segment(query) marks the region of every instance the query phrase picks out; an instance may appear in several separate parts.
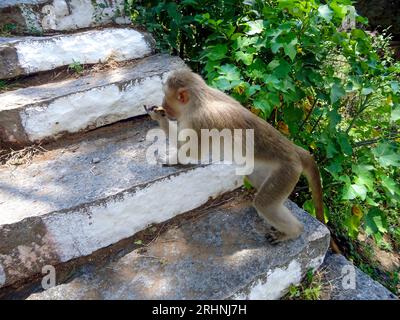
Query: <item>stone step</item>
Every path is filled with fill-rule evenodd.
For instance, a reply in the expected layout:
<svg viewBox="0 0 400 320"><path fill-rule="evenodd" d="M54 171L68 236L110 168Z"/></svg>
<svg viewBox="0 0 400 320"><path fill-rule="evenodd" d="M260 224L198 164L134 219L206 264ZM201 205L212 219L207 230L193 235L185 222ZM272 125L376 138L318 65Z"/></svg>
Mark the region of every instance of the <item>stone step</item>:
<svg viewBox="0 0 400 320"><path fill-rule="evenodd" d="M266 240L265 235L268 231L268 227L251 206L250 201L242 199L236 199L183 222L161 234L144 248L135 250L103 266L96 268L84 268L69 282L32 295L28 298L37 300L46 299L277 299L284 295L290 284L298 284L310 268L316 269L322 263L329 244L329 232L326 227L298 207L292 202L288 201L287 206L305 225L305 231L298 239L273 246Z"/></svg>
<svg viewBox="0 0 400 320"><path fill-rule="evenodd" d="M58 142L46 146L48 151L36 156L22 166L0 166L0 288L42 272L42 266L59 264L75 258L81 257L131 236L151 223L158 223L171 218L176 215L198 207L212 198L237 188L243 183L243 177L236 175L233 166L218 164L203 166L183 166L165 167L155 164L149 164L146 158L147 148L153 143L145 140L146 131L154 126L144 117L98 129L85 134L79 141Z"/></svg>
<svg viewBox="0 0 400 320"><path fill-rule="evenodd" d="M163 96L162 87L162 80L170 71L184 66L183 61L176 57L171 57L167 55L156 55L138 61L136 64L88 75L80 78L10 91L0 94L0 141L12 144L22 145L57 138L65 134L88 130L134 116L144 114L143 104L151 105L160 104Z"/></svg>
<svg viewBox="0 0 400 320"><path fill-rule="evenodd" d="M44 71L52 70L58 67L67 66L75 62L82 64L93 64L106 61L110 59L117 61L123 61L141 58L149 55L153 52L154 44L153 38L147 33L137 31L131 28L110 28L101 30L94 30L65 35L59 35L40 37L26 37L0 38L0 79L5 79L23 75L27 75Z"/></svg>
<svg viewBox="0 0 400 320"><path fill-rule="evenodd" d="M394 300L398 299L395 295L378 282L369 277L369 276L356 267L342 255L329 253L327 254L324 262L321 268L324 273L324 282L330 283L330 291L327 299L332 300Z"/></svg>
<svg viewBox="0 0 400 320"><path fill-rule="evenodd" d="M102 0L2 0L0 3L0 27L4 27L12 28L14 32L33 34L39 34L54 31L62 31L75 30L81 28L93 27L111 23L122 24L130 23L129 18L125 15L124 8L124 0L114 0L110 1Z"/></svg>

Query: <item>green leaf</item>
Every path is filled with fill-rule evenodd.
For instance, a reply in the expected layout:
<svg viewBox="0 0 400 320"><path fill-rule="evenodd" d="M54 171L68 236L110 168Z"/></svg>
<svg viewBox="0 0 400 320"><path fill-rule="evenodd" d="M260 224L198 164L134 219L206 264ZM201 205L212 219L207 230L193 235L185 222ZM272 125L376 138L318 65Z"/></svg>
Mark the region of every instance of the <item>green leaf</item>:
<svg viewBox="0 0 400 320"><path fill-rule="evenodd" d="M400 195L400 191L399 184L395 181L389 177L384 175L381 175L380 177L382 184L383 187L389 192L390 196L395 197L397 196L398 198Z"/></svg>
<svg viewBox="0 0 400 320"><path fill-rule="evenodd" d="M365 25L368 25L368 19L365 17L358 15L356 17L356 22L358 22Z"/></svg>
<svg viewBox="0 0 400 320"><path fill-rule="evenodd" d="M189 5L194 6L198 5L198 1L194 0L184 0L180 3L183 5L187 6Z"/></svg>
<svg viewBox="0 0 400 320"><path fill-rule="evenodd" d="M319 16L320 16L326 20L328 22L330 22L332 18L333 11L330 9L328 5L320 5L318 9Z"/></svg>
<svg viewBox="0 0 400 320"><path fill-rule="evenodd" d="M293 32L286 34L282 34L271 41L271 49L273 53L276 53L282 46L284 49L284 51L287 56L289 56L292 61L293 61L297 53L297 50L296 45L298 42L298 40L295 33Z"/></svg>
<svg viewBox="0 0 400 320"><path fill-rule="evenodd" d="M389 119L393 122L395 122L399 120L400 118L400 106L396 107L398 108L392 108L391 115L391 119Z"/></svg>
<svg viewBox="0 0 400 320"><path fill-rule="evenodd" d="M320 85L322 83L323 79L321 75L315 71L311 69L308 71L307 69L307 76L309 80L315 84Z"/></svg>
<svg viewBox="0 0 400 320"><path fill-rule="evenodd" d="M293 61L297 53L297 47L296 49L297 39L295 39L288 43L283 45L284 51L287 56L289 56L292 61Z"/></svg>
<svg viewBox="0 0 400 320"><path fill-rule="evenodd" d="M361 223L362 215L357 215L352 213L354 212L351 212L351 213L344 222L345 225L348 231L349 236L354 239L356 238L359 232L359 228Z"/></svg>
<svg viewBox="0 0 400 320"><path fill-rule="evenodd" d="M364 33L366 32L360 29L353 29L351 32L352 35L354 39L360 39L362 40L367 38L368 37L366 33Z"/></svg>
<svg viewBox="0 0 400 320"><path fill-rule="evenodd" d="M250 190L254 188L253 187L251 183L247 177L244 177L243 181L243 185L246 190Z"/></svg>
<svg viewBox="0 0 400 320"><path fill-rule="evenodd" d="M276 40L272 40L271 43L271 49L272 53L276 54L279 50L279 49L283 47L283 44L279 42L276 42Z"/></svg>
<svg viewBox="0 0 400 320"><path fill-rule="evenodd" d="M224 64L226 65L222 65L219 69L220 74L221 74L227 79L225 80L231 81L236 80L240 80L241 76L240 70L234 65L230 64Z"/></svg>
<svg viewBox="0 0 400 320"><path fill-rule="evenodd" d="M135 243L134 244L138 245L142 245L143 244L142 240L137 240L133 242Z"/></svg>
<svg viewBox="0 0 400 320"><path fill-rule="evenodd" d="M353 149L352 151L352 147L349 141L349 136L348 138L347 134L341 133L342 134L338 134L337 140L344 154L348 155L352 155Z"/></svg>
<svg viewBox="0 0 400 320"><path fill-rule="evenodd" d="M341 20L346 16L347 12L347 5L340 4L335 1L332 1L330 4L330 6L334 13L336 17L337 17Z"/></svg>
<svg viewBox="0 0 400 320"><path fill-rule="evenodd" d="M263 79L264 83L267 84L268 88L272 89L279 85L281 81L274 75L268 74L266 74Z"/></svg>
<svg viewBox="0 0 400 320"><path fill-rule="evenodd" d="M353 173L356 175L355 182L356 184L360 185L364 185L370 190L368 191L373 191L374 189L374 180L375 180L373 175L372 172L374 169L374 167L370 165L353 165L352 168Z"/></svg>
<svg viewBox="0 0 400 320"><path fill-rule="evenodd" d="M204 68L204 70L208 73L214 72L216 68L217 67L219 66L219 62L210 60L208 60Z"/></svg>
<svg viewBox="0 0 400 320"><path fill-rule="evenodd" d="M226 91L230 90L234 87L231 82L224 78L219 77L219 78L214 79L212 82L212 86L222 91Z"/></svg>
<svg viewBox="0 0 400 320"><path fill-rule="evenodd" d="M241 61L246 65L251 65L253 61L253 54L245 53L241 51L239 51L235 53L235 58L240 61Z"/></svg>
<svg viewBox="0 0 400 320"><path fill-rule="evenodd" d="M372 235L376 234L377 233L386 233L387 231L387 222L383 212L378 208L371 208L365 216L365 229L367 234Z"/></svg>
<svg viewBox="0 0 400 320"><path fill-rule="evenodd" d="M331 89L330 96L331 104L332 104L336 103L339 99L345 95L345 91L343 88L343 86L337 83L334 83Z"/></svg>
<svg viewBox="0 0 400 320"><path fill-rule="evenodd" d="M284 59L280 59L279 61L279 65L274 69L273 74L279 79L281 79L286 78L289 73L291 69L291 67L289 63Z"/></svg>
<svg viewBox="0 0 400 320"><path fill-rule="evenodd" d="M234 45L235 49L239 49L244 50L242 49L248 48L254 45L259 39L259 37L258 36L250 37L243 36L239 36L236 40L236 44Z"/></svg>
<svg viewBox="0 0 400 320"><path fill-rule="evenodd" d="M246 93L248 96L252 96L253 95L261 89L262 88L258 85L253 85L246 88Z"/></svg>
<svg viewBox="0 0 400 320"><path fill-rule="evenodd" d="M173 20L176 25L179 25L182 18L182 15L178 9L177 3L171 2L167 4L167 11L169 15Z"/></svg>
<svg viewBox="0 0 400 320"><path fill-rule="evenodd" d="M265 78L265 73L267 73L267 66L261 59L257 58L256 58L250 66L245 71L248 76L254 78L254 79L263 80L264 76Z"/></svg>
<svg viewBox="0 0 400 320"><path fill-rule="evenodd" d="M251 35L257 34L262 32L264 28L263 25L263 20L258 20L254 21L249 21L247 24L247 25L249 28L249 29L246 33L246 34Z"/></svg>
<svg viewBox="0 0 400 320"><path fill-rule="evenodd" d="M367 192L367 190L365 186L364 185L352 184L346 184L343 191L342 199L345 200L352 200L358 197L362 200L365 200Z"/></svg>
<svg viewBox="0 0 400 320"><path fill-rule="evenodd" d="M208 47L208 52L207 57L211 60L221 60L226 57L226 55L228 51L228 46L225 44L220 44L210 47Z"/></svg>
<svg viewBox="0 0 400 320"><path fill-rule="evenodd" d="M308 199L310 200L306 200L303 204L303 209L311 215L315 217L316 215L315 209L312 199Z"/></svg>
<svg viewBox="0 0 400 320"><path fill-rule="evenodd" d="M314 217L316 217L316 212L315 208L314 203L311 199L304 201L303 208L304 210ZM324 206L323 210L325 223L328 223L329 221L329 209L324 204Z"/></svg>
<svg viewBox="0 0 400 320"><path fill-rule="evenodd" d="M374 89L369 87L366 87L361 90L361 95L365 95L365 96L370 94L374 92Z"/></svg>
<svg viewBox="0 0 400 320"><path fill-rule="evenodd" d="M281 61L279 59L275 59L271 61L267 66L268 71L272 71L276 68L281 64Z"/></svg>
<svg viewBox="0 0 400 320"><path fill-rule="evenodd" d="M261 110L265 116L265 117L269 117L272 111L274 106L273 101L274 100L273 96L269 93L260 92L256 97L253 103L256 108ZM279 98L278 96L278 100L279 102Z"/></svg>
<svg viewBox="0 0 400 320"><path fill-rule="evenodd" d="M304 113L303 109L297 107L293 104L291 104L287 107L283 109L284 113L283 117L286 124L287 123L289 127L291 133L297 133L302 119L303 119Z"/></svg>
<svg viewBox="0 0 400 320"><path fill-rule="evenodd" d="M338 113L337 109L331 109L327 114L329 121L329 128L335 135L337 131L336 126L340 123L341 119L341 115Z"/></svg>
<svg viewBox="0 0 400 320"><path fill-rule="evenodd" d="M338 152L338 151L334 142L330 139L327 141L326 148L327 158L333 158Z"/></svg>
<svg viewBox="0 0 400 320"><path fill-rule="evenodd" d="M325 167L325 170L332 174L333 177L335 177L340 173L341 173L343 169L340 163L334 162L332 162L332 163Z"/></svg>
<svg viewBox="0 0 400 320"><path fill-rule="evenodd" d="M399 91L399 82L397 81L391 81L391 88L394 94L397 94Z"/></svg>
<svg viewBox="0 0 400 320"><path fill-rule="evenodd" d="M375 158L379 163L380 165L384 167L393 166L399 167L400 165L400 153L396 150L395 149L393 145L387 142L384 142L379 144L374 149L373 147L372 152Z"/></svg>

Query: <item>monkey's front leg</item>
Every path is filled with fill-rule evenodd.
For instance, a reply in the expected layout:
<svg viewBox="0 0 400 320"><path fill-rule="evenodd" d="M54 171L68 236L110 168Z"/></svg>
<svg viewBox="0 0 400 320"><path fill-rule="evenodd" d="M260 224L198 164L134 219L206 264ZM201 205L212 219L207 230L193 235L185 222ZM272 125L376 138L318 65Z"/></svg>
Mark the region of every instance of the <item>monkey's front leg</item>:
<svg viewBox="0 0 400 320"><path fill-rule="evenodd" d="M176 130L175 126L171 123L167 116L165 109L161 107L154 106L147 108L145 105L144 107L147 113L153 120L157 121L160 127L164 132L166 136L167 140L166 142L167 144L165 152L158 154L157 162L165 166L170 166L178 164L177 159L178 159L177 154L178 151L174 148L168 147L171 142L169 138L170 138L170 134L176 136Z"/></svg>

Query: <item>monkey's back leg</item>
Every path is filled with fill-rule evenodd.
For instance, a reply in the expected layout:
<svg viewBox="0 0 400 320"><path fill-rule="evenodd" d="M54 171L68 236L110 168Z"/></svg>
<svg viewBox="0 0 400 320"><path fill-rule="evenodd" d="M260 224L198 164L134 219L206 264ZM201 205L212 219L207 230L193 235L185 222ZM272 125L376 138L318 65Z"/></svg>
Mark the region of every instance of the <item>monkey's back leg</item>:
<svg viewBox="0 0 400 320"><path fill-rule="evenodd" d="M301 235L304 229L303 225L283 204L293 190L299 179L301 172L301 168L297 168L290 164L281 164L280 167L271 172L258 190L254 200L253 204L259 215L276 230L267 235L268 240L272 243L276 243L287 240L294 239Z"/></svg>
<svg viewBox="0 0 400 320"><path fill-rule="evenodd" d="M272 172L278 168L274 163L270 163L266 161L263 161L255 159L253 172L249 175L247 175L247 179L249 180L251 184L256 190L260 190L261 187L266 179L270 176Z"/></svg>

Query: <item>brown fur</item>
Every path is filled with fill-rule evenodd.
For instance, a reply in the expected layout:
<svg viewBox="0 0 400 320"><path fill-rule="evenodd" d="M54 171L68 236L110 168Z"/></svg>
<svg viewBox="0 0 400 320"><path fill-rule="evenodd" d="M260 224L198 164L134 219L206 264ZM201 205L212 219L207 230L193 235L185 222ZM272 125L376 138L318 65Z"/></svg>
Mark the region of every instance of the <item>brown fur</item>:
<svg viewBox="0 0 400 320"><path fill-rule="evenodd" d="M169 76L164 87L165 98L162 105L168 116L177 120L179 128L190 128L196 130L199 134L201 129L254 129L255 170L248 178L257 190L253 205L258 212L274 229L268 237L273 242L297 238L303 231L303 226L283 204L294 188L301 174L305 174L310 185L318 219L324 223L321 180L317 166L312 156L305 150L295 145L272 126L252 113L238 102L225 94L208 86L200 76L186 69L182 69L174 72ZM161 127L165 127L166 123L160 123ZM169 121L164 117L161 122Z"/></svg>

